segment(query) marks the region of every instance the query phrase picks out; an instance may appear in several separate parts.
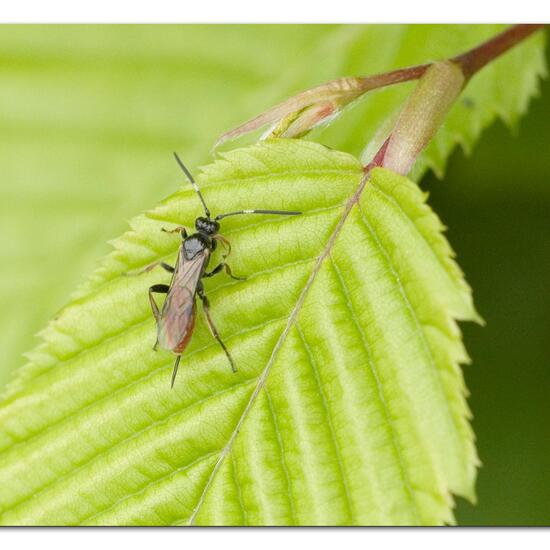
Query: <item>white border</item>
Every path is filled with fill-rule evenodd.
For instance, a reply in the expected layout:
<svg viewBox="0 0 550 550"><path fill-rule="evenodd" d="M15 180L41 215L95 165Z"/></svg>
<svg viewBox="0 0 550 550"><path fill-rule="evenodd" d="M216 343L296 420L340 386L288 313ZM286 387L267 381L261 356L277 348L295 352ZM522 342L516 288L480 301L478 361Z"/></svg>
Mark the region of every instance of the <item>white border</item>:
<svg viewBox="0 0 550 550"><path fill-rule="evenodd" d="M19 23L299 23L383 23L391 22L416 23L454 22L458 23L499 22L550 22L550 2L538 0L522 0L518 2L481 2L477 0L462 0L458 3L438 0L410 0L374 2L351 0L300 2L293 0L225 0L177 1L160 0L142 2L96 0L92 3L58 0L20 0L3 4L0 22ZM429 550L460 550L490 545L501 550L533 547L533 543L545 541L548 548L549 531L540 529L458 529L193 529L189 530L177 529L0 529L0 541L5 548L24 548L93 550L128 547L134 550L145 548L214 548L222 550L261 550L280 549L283 544L293 548L300 542L311 548L338 548L354 542L380 549L393 545L399 548Z"/></svg>
<svg viewBox="0 0 550 550"><path fill-rule="evenodd" d="M479 548L497 548L503 550L522 548L547 548L550 537L549 529L525 529L507 528L495 529L473 528L350 528L346 529L328 528L284 528L264 529L184 528L156 529L146 528L128 529L90 528L70 529L0 529L0 541L5 548L39 548L43 550L84 550L157 549L168 550L186 548L192 549L241 550L279 550L283 548L334 549L346 547L350 550L357 548L423 550L475 550Z"/></svg>
<svg viewBox="0 0 550 550"><path fill-rule="evenodd" d="M500 22L509 23L550 22L550 3L545 0L532 0L483 2L479 0L461 0L457 2L448 2L440 0L339 0L335 1L317 0L302 1L294 0L116 0L75 1L71 0L18 0L14 2L3 1L0 22L23 23L175 23L413 23L437 23L445 22L468 23L489 23Z"/></svg>

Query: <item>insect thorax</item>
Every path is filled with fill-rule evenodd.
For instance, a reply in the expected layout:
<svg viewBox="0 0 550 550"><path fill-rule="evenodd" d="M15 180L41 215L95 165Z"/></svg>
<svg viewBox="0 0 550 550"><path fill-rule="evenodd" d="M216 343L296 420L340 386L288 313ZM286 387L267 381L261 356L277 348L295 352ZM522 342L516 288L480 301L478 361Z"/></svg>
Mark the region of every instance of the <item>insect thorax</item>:
<svg viewBox="0 0 550 550"><path fill-rule="evenodd" d="M184 240L183 245L184 254L186 259L189 260L193 259L197 254L207 249L212 249L212 242L209 236L205 235L201 233L195 233Z"/></svg>

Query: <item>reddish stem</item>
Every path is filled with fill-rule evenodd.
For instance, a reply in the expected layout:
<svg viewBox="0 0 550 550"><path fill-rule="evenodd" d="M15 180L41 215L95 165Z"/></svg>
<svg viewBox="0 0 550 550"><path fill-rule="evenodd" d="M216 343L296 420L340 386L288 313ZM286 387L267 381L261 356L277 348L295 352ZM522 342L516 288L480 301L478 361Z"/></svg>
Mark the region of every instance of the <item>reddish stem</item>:
<svg viewBox="0 0 550 550"><path fill-rule="evenodd" d="M544 24L519 24L511 27L482 44L450 60L460 65L466 79L468 79L491 61L536 31L544 27Z"/></svg>
<svg viewBox="0 0 550 550"><path fill-rule="evenodd" d="M418 79L422 76L431 65L431 63L403 68L388 72L359 78L360 83L358 88L367 91L388 86L394 84L408 81Z"/></svg>
<svg viewBox="0 0 550 550"><path fill-rule="evenodd" d="M545 26L544 24L519 24L511 27L480 45L462 54L450 59L461 67L466 79L471 77L488 63L533 33ZM428 63L420 65L398 69L390 72L359 78L360 82L359 88L366 90L371 90L420 78L433 63Z"/></svg>

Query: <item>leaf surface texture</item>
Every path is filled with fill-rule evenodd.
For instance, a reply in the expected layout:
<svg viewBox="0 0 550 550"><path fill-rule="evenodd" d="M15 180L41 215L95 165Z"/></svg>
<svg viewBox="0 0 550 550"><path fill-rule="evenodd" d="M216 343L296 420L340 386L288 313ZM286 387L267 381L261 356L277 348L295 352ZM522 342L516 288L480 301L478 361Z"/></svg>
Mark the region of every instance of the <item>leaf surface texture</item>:
<svg viewBox="0 0 550 550"><path fill-rule="evenodd" d="M297 218L244 216L223 220L222 232L234 245L230 261L233 272L249 279L237 282L220 275L205 283L216 323L235 359L239 372L234 375L200 315L194 337L182 359L175 389L169 389L173 355L151 350L156 333L147 298L147 286L170 279L161 269L135 276L123 276L160 258L174 260L180 238L159 231L180 223L190 228L201 209L197 198L187 185L147 214L132 220L132 231L115 241L115 248L76 297L43 332L43 342L13 382L0 409L0 520L5 524L72 524L129 525L163 524L270 525L435 524L452 521L452 494L473 498L476 457L459 363L467 361L456 320L477 320L470 294L437 219L414 182L379 168L366 180L356 158L309 142L273 141L231 152L205 169L198 178L209 206L215 213L253 207L304 211Z"/></svg>

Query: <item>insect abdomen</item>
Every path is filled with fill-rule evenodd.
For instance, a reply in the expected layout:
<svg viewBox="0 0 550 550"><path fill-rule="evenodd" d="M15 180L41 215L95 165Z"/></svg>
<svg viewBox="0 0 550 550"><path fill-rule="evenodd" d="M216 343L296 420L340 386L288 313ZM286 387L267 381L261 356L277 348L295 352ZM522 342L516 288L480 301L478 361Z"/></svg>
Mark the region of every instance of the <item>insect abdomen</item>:
<svg viewBox="0 0 550 550"><path fill-rule="evenodd" d="M196 307L194 304L192 314L188 325L186 334L183 337L180 342L177 346L173 351L176 353L181 353L184 351L188 344L194 331L196 316Z"/></svg>
<svg viewBox="0 0 550 550"><path fill-rule="evenodd" d="M195 324L196 314L196 304L190 305L186 312L170 312L170 314L161 318L158 325L158 342L161 348L177 353L182 353L189 341L193 333Z"/></svg>

